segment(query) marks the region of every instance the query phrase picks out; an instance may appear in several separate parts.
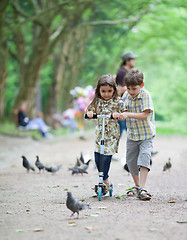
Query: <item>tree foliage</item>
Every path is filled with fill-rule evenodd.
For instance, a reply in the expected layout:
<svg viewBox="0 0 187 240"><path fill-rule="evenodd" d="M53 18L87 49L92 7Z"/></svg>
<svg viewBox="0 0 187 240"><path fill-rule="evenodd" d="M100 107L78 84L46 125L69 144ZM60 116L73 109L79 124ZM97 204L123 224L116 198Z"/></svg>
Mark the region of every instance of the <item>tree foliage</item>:
<svg viewBox="0 0 187 240"><path fill-rule="evenodd" d="M3 38L8 50L7 70L5 96L5 113L8 118L11 108L18 106L23 100L28 102L30 114L39 110L45 111L45 115L50 119L53 112L67 108L70 100L69 90L77 85L85 86L89 84L96 85L96 81L99 76L106 73L116 74L120 64L120 55L127 50L131 50L139 55L136 66L144 72L146 88L151 92L157 113L163 115L165 119L174 119L177 123L179 120L174 112L180 115L181 121L184 125L186 114L184 110L186 106L186 94L187 90L184 84L186 72L186 50L187 42L186 38L187 32L186 22L187 14L187 5L185 0L172 1L168 0L138 0L124 1L116 0L112 1L106 0L50 0L30 0L26 1L16 0L10 0L8 6L3 10L6 26L3 31ZM42 110L36 105L37 94L41 94L42 104ZM38 90L41 85L41 91Z"/></svg>

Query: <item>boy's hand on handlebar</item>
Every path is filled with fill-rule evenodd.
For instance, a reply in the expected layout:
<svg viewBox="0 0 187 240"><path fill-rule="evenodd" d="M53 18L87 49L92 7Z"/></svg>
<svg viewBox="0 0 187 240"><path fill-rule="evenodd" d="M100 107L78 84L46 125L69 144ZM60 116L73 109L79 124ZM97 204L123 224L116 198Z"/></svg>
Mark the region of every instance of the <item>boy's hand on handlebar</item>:
<svg viewBox="0 0 187 240"><path fill-rule="evenodd" d="M114 112L112 115L114 119L118 119L120 115L120 113Z"/></svg>
<svg viewBox="0 0 187 240"><path fill-rule="evenodd" d="M128 113L126 112L122 113L121 113L119 117L119 120L123 121L124 120L127 118L128 118Z"/></svg>
<svg viewBox="0 0 187 240"><path fill-rule="evenodd" d="M88 111L87 114L88 118L92 119L93 117L93 112L92 111Z"/></svg>

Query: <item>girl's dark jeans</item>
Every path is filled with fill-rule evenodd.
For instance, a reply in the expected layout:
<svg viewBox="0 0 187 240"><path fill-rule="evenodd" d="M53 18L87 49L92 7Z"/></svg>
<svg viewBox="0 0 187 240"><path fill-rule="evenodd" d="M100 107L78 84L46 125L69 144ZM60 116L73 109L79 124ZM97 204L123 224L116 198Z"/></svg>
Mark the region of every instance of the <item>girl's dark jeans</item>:
<svg viewBox="0 0 187 240"><path fill-rule="evenodd" d="M112 155L104 155L103 158L104 161L103 172L104 175L103 180L105 180L109 177L108 173L110 168L110 166ZM95 162L98 170L100 173L100 153L96 152L94 152L95 156Z"/></svg>

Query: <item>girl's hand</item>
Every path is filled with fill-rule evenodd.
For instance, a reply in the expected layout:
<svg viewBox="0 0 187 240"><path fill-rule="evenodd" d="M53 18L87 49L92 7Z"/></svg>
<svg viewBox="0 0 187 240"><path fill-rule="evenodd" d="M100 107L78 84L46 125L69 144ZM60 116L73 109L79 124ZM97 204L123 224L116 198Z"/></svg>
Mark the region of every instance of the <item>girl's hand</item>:
<svg viewBox="0 0 187 240"><path fill-rule="evenodd" d="M87 115L90 119L93 118L93 112L92 111L88 111L87 114Z"/></svg>
<svg viewBox="0 0 187 240"><path fill-rule="evenodd" d="M114 119L118 119L120 115L120 113L114 112L112 115Z"/></svg>
<svg viewBox="0 0 187 240"><path fill-rule="evenodd" d="M121 121L126 119L127 117L128 119L128 112L123 112L125 113L121 113L119 117L119 121L120 119Z"/></svg>

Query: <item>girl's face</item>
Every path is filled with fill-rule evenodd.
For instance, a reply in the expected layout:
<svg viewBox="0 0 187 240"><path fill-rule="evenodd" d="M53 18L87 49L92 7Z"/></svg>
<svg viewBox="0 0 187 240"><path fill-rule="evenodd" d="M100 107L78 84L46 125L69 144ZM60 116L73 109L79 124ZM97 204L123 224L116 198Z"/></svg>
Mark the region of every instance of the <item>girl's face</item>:
<svg viewBox="0 0 187 240"><path fill-rule="evenodd" d="M100 90L99 88L100 92L100 95L103 100L108 100L112 98L114 93L114 88L112 86L108 85L104 86L100 86Z"/></svg>

